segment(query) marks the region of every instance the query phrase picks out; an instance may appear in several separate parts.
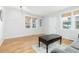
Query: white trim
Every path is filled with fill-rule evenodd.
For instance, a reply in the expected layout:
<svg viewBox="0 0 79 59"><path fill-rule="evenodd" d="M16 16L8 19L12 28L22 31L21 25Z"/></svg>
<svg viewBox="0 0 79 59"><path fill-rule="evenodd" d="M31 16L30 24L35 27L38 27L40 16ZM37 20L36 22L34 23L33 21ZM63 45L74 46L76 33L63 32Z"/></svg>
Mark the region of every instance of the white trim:
<svg viewBox="0 0 79 59"><path fill-rule="evenodd" d="M15 38L27 36L32 36L30 35L19 35L17 36L12 36L4 38L7 39Z"/></svg>
<svg viewBox="0 0 79 59"><path fill-rule="evenodd" d="M14 38L25 37L29 36L40 35L45 33L37 33L39 34L35 34L27 35L21 35L9 37L4 38L6 39L10 39Z"/></svg>

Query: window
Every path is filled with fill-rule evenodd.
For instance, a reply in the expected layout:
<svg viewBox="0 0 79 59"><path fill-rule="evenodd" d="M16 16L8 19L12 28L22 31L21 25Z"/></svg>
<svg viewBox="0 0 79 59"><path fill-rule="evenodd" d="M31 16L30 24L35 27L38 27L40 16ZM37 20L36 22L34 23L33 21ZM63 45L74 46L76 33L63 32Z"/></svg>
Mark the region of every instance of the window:
<svg viewBox="0 0 79 59"><path fill-rule="evenodd" d="M75 16L75 21L76 29L79 29L79 16Z"/></svg>
<svg viewBox="0 0 79 59"><path fill-rule="evenodd" d="M36 19L32 19L32 28L36 28Z"/></svg>
<svg viewBox="0 0 79 59"><path fill-rule="evenodd" d="M41 18L39 22L41 23L39 24L41 28L42 24L42 20Z"/></svg>
<svg viewBox="0 0 79 59"><path fill-rule="evenodd" d="M63 28L66 29L70 29L71 27L71 17L64 17L63 22Z"/></svg>

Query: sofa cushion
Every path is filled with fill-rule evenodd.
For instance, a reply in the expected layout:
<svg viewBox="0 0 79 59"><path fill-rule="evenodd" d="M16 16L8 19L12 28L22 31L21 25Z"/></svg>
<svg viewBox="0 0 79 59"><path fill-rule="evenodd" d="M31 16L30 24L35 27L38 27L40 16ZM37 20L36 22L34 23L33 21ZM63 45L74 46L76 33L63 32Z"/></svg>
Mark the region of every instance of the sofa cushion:
<svg viewBox="0 0 79 59"><path fill-rule="evenodd" d="M76 49L70 46L66 48L65 51L67 53L79 53L79 50Z"/></svg>
<svg viewBox="0 0 79 59"><path fill-rule="evenodd" d="M78 40L77 42L73 43L74 44L70 46L72 47L79 50L79 41Z"/></svg>

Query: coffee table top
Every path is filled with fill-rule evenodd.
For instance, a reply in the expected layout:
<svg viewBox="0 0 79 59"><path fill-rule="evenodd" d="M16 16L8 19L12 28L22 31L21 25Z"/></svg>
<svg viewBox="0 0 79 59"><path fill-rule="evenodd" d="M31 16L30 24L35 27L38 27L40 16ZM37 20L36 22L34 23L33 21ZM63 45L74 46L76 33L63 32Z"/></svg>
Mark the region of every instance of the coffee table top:
<svg viewBox="0 0 79 59"><path fill-rule="evenodd" d="M44 35L39 37L47 41L48 41L52 39L54 39L62 36L59 35L57 34L52 34L48 35Z"/></svg>

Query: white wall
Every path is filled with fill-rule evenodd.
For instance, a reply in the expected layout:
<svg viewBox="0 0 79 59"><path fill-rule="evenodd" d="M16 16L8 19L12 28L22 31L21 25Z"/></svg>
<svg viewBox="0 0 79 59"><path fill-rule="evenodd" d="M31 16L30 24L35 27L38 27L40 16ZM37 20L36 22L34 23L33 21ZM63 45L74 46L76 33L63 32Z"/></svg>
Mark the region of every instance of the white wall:
<svg viewBox="0 0 79 59"><path fill-rule="evenodd" d="M2 44L3 40L3 25L1 21L0 22L0 46Z"/></svg>
<svg viewBox="0 0 79 59"><path fill-rule="evenodd" d="M43 30L44 34L48 34L49 27L48 29L49 25L49 17L45 16L44 19L43 26L44 24Z"/></svg>
<svg viewBox="0 0 79 59"><path fill-rule="evenodd" d="M4 20L5 23L4 26L5 24L4 29L5 29L4 32L4 37L5 39L10 38L18 37L23 36L28 36L29 35L40 34L42 31L43 33L42 28L37 28L35 29L31 28L27 29L29 28L25 28L25 19L24 21L25 17L25 16L30 15L22 10L16 9L18 8L5 7L4 6L5 11Z"/></svg>
<svg viewBox="0 0 79 59"><path fill-rule="evenodd" d="M52 34L56 33L56 17L51 16L47 16L45 17L44 26L45 34Z"/></svg>
<svg viewBox="0 0 79 59"><path fill-rule="evenodd" d="M4 22L3 21L4 17L3 19L4 14L4 10L1 6L0 9L2 12L1 13L0 24L0 47L3 41L4 41L3 34L3 26ZM1 22L1 20L2 20L2 21Z"/></svg>

